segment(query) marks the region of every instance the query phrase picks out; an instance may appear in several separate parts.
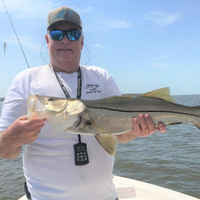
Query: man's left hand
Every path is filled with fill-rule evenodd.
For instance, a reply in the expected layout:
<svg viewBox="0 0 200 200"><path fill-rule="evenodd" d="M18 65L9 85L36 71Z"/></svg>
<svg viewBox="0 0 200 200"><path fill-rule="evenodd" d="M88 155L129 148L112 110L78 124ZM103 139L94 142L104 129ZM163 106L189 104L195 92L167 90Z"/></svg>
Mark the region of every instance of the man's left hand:
<svg viewBox="0 0 200 200"><path fill-rule="evenodd" d="M149 114L141 114L137 117L139 118L133 118L133 123L132 121L133 127L133 129L129 132L123 134L117 135L118 142L122 143L126 143L136 138L137 137L146 137L150 135L151 135L157 131L162 132L160 133L165 133L166 131L166 127L164 123L160 122L159 122L157 126L156 125Z"/></svg>

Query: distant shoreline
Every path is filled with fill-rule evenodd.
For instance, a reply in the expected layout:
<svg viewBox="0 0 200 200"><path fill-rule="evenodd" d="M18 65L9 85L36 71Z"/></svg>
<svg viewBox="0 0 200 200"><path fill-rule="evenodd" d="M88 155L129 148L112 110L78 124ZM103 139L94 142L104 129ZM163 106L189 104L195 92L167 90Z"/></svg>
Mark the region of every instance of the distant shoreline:
<svg viewBox="0 0 200 200"><path fill-rule="evenodd" d="M121 95L124 96L131 96L136 97L142 95L142 93L125 93ZM182 94L180 95L171 95L172 97L181 96L199 96L200 94L184 94L186 95ZM4 101L5 97L1 97L3 98L0 98L0 102L3 101Z"/></svg>

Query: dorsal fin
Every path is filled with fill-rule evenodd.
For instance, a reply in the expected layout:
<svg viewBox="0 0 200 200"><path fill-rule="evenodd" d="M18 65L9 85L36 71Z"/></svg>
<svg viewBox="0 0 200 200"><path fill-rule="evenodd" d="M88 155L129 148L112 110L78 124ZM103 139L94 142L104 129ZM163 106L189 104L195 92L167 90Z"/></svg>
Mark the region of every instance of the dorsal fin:
<svg viewBox="0 0 200 200"><path fill-rule="evenodd" d="M167 101L169 101L175 103L175 101L170 95L170 91L169 87L165 87L165 88L158 89L144 94L142 96L157 98Z"/></svg>

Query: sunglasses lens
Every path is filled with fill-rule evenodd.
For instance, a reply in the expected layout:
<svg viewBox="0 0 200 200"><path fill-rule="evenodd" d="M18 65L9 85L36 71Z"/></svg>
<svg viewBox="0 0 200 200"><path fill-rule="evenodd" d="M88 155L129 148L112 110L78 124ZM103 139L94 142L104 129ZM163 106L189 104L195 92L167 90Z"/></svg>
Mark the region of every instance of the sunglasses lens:
<svg viewBox="0 0 200 200"><path fill-rule="evenodd" d="M63 39L64 33L63 31L57 30L52 30L51 32L50 30L50 35L53 40L57 41L61 41Z"/></svg>
<svg viewBox="0 0 200 200"><path fill-rule="evenodd" d="M79 40L80 36L81 36L81 32L79 31L67 31L67 36L70 41L75 41Z"/></svg>

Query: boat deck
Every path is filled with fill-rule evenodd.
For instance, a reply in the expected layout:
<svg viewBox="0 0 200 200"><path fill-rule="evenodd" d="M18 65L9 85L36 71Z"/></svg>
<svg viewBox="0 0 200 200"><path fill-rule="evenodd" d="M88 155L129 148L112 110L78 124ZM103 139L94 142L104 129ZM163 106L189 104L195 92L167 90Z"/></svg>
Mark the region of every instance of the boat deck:
<svg viewBox="0 0 200 200"><path fill-rule="evenodd" d="M119 199L120 200L200 200L200 199L187 195L168 189L151 184L127 178L116 176L114 176L114 183L116 187L117 195ZM19 200L27 200L26 196L22 196Z"/></svg>

